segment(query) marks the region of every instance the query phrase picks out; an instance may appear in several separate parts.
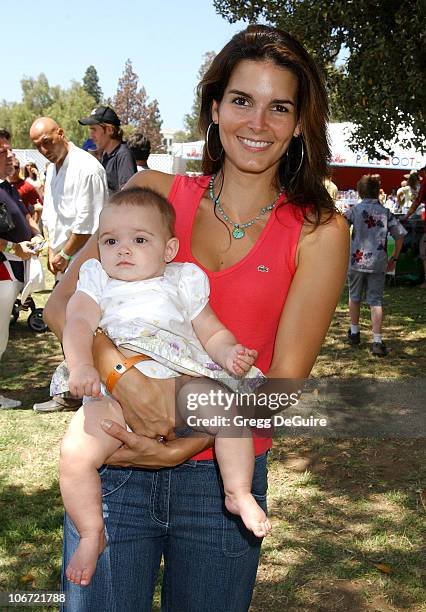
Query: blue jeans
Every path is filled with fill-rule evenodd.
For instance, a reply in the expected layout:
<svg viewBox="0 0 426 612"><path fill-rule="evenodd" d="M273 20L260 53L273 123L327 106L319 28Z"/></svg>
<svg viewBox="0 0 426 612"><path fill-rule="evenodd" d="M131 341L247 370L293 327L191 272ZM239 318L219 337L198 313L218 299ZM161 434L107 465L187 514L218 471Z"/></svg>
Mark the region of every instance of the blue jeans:
<svg viewBox="0 0 426 612"><path fill-rule="evenodd" d="M89 587L75 586L64 577L62 586L68 600L63 609L69 612L150 612L160 561L164 556L164 571L162 589L162 610L166 612L241 612L249 610L258 564L261 540L246 530L240 518L229 513L225 510L223 488L217 464L213 461L189 461L172 469L150 470L103 467L101 471L103 488L103 506L108 545L98 561L97 569ZM266 512L267 473L266 454L256 457L252 491L259 503ZM70 519L66 515L64 530L64 568L78 544L79 536Z"/></svg>

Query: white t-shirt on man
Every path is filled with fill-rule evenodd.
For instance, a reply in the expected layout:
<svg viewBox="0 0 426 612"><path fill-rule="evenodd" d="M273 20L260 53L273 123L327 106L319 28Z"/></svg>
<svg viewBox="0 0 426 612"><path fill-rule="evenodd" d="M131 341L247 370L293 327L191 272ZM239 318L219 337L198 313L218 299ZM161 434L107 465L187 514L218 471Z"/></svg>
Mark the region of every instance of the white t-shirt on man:
<svg viewBox="0 0 426 612"><path fill-rule="evenodd" d="M64 246L72 233L76 234L91 235L97 230L99 214L108 197L108 188L105 170L101 164L91 155L69 142L69 151L59 171L53 163L48 166L46 176L44 203L42 216L43 224L47 228L49 236L49 243L54 253L58 253Z"/></svg>

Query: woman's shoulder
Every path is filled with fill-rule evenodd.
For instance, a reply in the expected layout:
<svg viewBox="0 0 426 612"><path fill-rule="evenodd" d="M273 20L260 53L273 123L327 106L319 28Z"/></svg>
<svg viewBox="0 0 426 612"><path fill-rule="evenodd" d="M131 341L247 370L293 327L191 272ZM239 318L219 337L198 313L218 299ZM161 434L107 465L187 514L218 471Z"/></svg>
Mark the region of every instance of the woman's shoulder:
<svg viewBox="0 0 426 612"><path fill-rule="evenodd" d="M301 232L298 250L299 258L302 251L315 253L320 257L328 252L331 253L341 253L346 251L349 241L349 228L348 223L342 214L336 211L332 213L326 212L322 215L319 225L315 226L309 218L305 221Z"/></svg>
<svg viewBox="0 0 426 612"><path fill-rule="evenodd" d="M153 170L136 173L126 184L126 188L133 187L148 187L157 191L172 200L177 197L185 197L205 191L209 183L210 177L205 175L198 176L178 175L169 174Z"/></svg>
<svg viewBox="0 0 426 612"><path fill-rule="evenodd" d="M126 183L125 188L138 187L148 187L158 192L163 196L167 197L171 189L176 176L176 175L166 173L154 170L148 170L141 172L139 172L132 176L130 180Z"/></svg>

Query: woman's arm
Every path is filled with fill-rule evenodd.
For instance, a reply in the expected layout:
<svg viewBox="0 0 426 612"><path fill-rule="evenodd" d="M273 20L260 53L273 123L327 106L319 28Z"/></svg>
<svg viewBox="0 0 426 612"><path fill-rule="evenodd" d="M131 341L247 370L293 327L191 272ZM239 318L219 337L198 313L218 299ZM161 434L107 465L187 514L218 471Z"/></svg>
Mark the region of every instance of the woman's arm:
<svg viewBox="0 0 426 612"><path fill-rule="evenodd" d="M109 434L120 440L125 446L119 449L107 462L116 465L145 467L147 468L172 467L213 445L214 440L210 437L182 438L168 441L164 444L156 442L159 436L170 437L175 425L173 416L175 406L176 390L175 386L177 381L182 382L185 378L161 380L144 377L136 368L132 368L119 378L114 387L114 396L122 407L126 421L132 429L132 435L115 422L104 430ZM94 338L95 352L95 365L104 381L112 368L122 356L106 336L100 333ZM117 359L113 361L112 351L116 352Z"/></svg>
<svg viewBox="0 0 426 612"><path fill-rule="evenodd" d="M200 452L212 446L214 439L206 435L199 434L195 437L181 438L163 443L144 436L139 436L126 430L116 423L106 420L101 423L104 431L123 442L123 446L118 449L114 454L105 461L106 464L128 467L142 467L150 469L157 469L165 467L174 467Z"/></svg>
<svg viewBox="0 0 426 612"><path fill-rule="evenodd" d="M349 255L349 234L347 221L340 215L336 214L331 221L320 226L313 231L310 226L304 226L299 243L296 263L297 267L281 317L276 338L273 359L267 376L271 378L291 378L295 379L306 378L310 373L325 338L345 281Z"/></svg>
<svg viewBox="0 0 426 612"><path fill-rule="evenodd" d="M140 371L133 367L122 375L114 386L113 393L114 397L122 406L126 421L135 433L154 438L161 436L167 437L173 432L174 426L173 412L175 396L174 379L160 380L145 377ZM104 382L115 365L123 360L123 355L114 345L108 337L103 334L98 334L94 339L94 360L95 366Z"/></svg>
<svg viewBox="0 0 426 612"><path fill-rule="evenodd" d="M175 175L168 174L153 170L147 170L149 171L139 172L133 175L122 189L137 187L149 187L157 191L162 195L167 198L169 194Z"/></svg>
<svg viewBox="0 0 426 612"><path fill-rule="evenodd" d="M66 274L54 289L44 309L43 315L45 321L61 342L65 323L65 315L68 302L75 291L81 265L87 260L93 258L99 259L99 253L97 243L97 234L95 234L89 240L77 256L73 261Z"/></svg>

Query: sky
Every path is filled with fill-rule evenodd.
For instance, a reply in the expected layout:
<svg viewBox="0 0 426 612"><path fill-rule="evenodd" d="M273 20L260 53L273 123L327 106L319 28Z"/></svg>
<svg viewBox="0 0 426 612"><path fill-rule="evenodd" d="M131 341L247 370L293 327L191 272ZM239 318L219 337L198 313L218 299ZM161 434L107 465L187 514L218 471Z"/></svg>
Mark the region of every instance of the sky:
<svg viewBox="0 0 426 612"><path fill-rule="evenodd" d="M212 51L218 52L235 33L248 25L241 21L236 24L230 24L216 13L211 0L72 0L66 3L59 0L22 0L17 4L2 0L1 7L3 60L0 99L21 102L20 80L24 76L35 77L44 72L51 86L58 85L67 88L73 79L81 82L88 65L94 65L98 72L99 82L105 97L114 96L127 59L131 59L134 71L139 75L139 84L145 87L149 100L157 98L164 129L183 129L183 116L191 110L198 73L205 52Z"/></svg>

